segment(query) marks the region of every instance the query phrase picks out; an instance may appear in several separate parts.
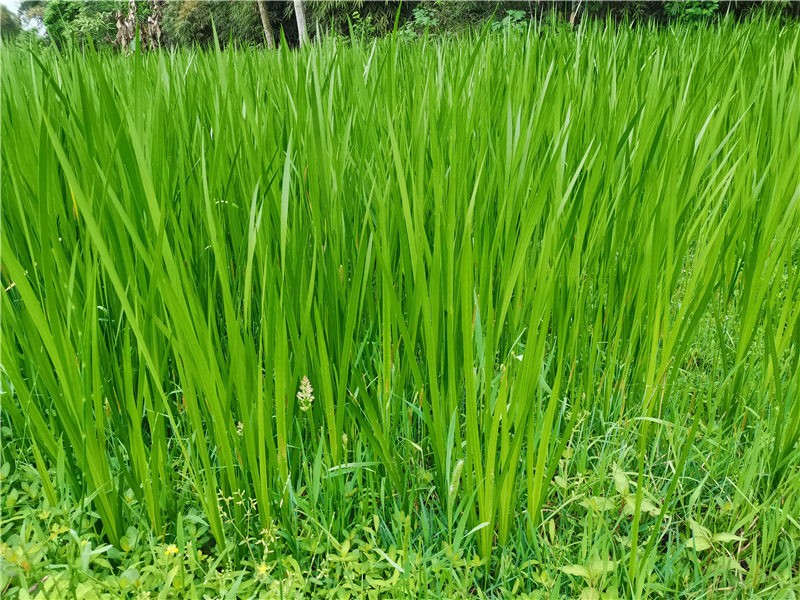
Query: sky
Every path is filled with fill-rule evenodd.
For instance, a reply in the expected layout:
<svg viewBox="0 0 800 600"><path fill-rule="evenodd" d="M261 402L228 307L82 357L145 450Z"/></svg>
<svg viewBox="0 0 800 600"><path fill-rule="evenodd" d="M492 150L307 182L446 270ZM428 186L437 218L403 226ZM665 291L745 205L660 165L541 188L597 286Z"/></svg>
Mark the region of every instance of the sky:
<svg viewBox="0 0 800 600"><path fill-rule="evenodd" d="M0 0L0 5L7 7L12 13L16 14L20 1L21 0Z"/></svg>
<svg viewBox="0 0 800 600"><path fill-rule="evenodd" d="M7 8L16 15L20 4L21 0L0 0L0 6L3 6ZM43 35L44 33L44 29L40 27L40 34ZM32 28L31 25L26 26L28 29Z"/></svg>

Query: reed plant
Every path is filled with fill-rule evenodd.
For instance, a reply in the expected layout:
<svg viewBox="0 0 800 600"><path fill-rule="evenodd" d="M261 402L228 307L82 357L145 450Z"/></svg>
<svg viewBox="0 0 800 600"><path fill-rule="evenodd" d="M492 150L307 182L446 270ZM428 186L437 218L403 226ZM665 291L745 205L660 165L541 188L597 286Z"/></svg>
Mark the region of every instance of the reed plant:
<svg viewBox="0 0 800 600"><path fill-rule="evenodd" d="M388 522L401 509L422 544L475 549L489 582L506 548L539 558L559 543L560 516L573 509L591 522L593 512L577 503L618 497L621 514L608 544L585 539L563 555L567 573L598 589L609 559L620 589L634 596L654 589L675 526L698 543L718 531L761 542L749 550L766 571L798 559L800 391L800 28L763 19L713 28L593 25L565 34L535 26L524 33L490 31L435 41L326 42L298 51L186 50L119 56L103 52L2 50L2 415L16 445L28 444L52 505L66 492L91 500L110 544L119 545L131 524L124 494L132 492L153 535L172 541L189 505L197 505L213 536L213 552L234 563L246 558L240 539L278 526L295 556L306 552L297 532L312 523L334 547L360 519ZM724 495L736 507L728 513L698 512ZM595 495L570 490L589 480ZM403 572L401 556L388 559Z"/></svg>

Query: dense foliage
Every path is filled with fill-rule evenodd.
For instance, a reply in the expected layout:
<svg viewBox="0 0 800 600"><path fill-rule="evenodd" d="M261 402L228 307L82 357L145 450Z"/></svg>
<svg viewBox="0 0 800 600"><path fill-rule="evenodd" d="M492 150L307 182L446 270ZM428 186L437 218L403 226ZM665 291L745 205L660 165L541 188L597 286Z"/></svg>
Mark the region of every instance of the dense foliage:
<svg viewBox="0 0 800 600"><path fill-rule="evenodd" d="M21 29L19 19L5 6L0 6L0 35L3 39L16 37L20 33Z"/></svg>
<svg viewBox="0 0 800 600"><path fill-rule="evenodd" d="M722 15L745 16L756 10L765 10L775 15L800 16L800 0L741 1L733 0L676 0L609 2L594 0L576 0L545 2L526 0L454 0L450 1L392 0L304 0L308 13L308 24L311 35L316 38L331 35L370 37L385 35L399 26L407 37L424 33L450 34L492 23L497 28L524 28L529 20L560 18L573 25L583 20L608 19L630 23L709 21ZM162 25L165 43L169 45L212 45L215 30L220 44L263 44L265 33L260 19L257 0L167 0ZM128 11L129 0L22 0L19 11L23 21L43 23L47 34L46 40L61 45L68 43L84 44L90 39L95 46L110 45L115 37L115 13ZM291 46L299 42L293 2L286 0L268 0L269 19L276 36L281 32ZM145 21L151 0L136 0L140 25Z"/></svg>
<svg viewBox="0 0 800 600"><path fill-rule="evenodd" d="M761 19L711 28L597 25L514 27L417 44L402 32L382 40L327 41L299 51L179 50L123 55L76 48L57 52L2 50L2 355L2 496L0 587L10 598L158 594L177 597L289 597L313 594L567 597L794 597L800 566L800 89L800 27Z"/></svg>

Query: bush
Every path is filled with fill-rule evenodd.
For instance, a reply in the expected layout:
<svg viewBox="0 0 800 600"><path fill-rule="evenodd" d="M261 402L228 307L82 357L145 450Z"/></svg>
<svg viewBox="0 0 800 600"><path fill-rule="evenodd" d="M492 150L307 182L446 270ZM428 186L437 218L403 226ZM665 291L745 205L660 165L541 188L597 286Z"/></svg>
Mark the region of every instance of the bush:
<svg viewBox="0 0 800 600"><path fill-rule="evenodd" d="M506 11L506 13L502 20L496 21L492 24L492 29L495 30L524 29L525 25L525 15L524 11L512 9Z"/></svg>
<svg viewBox="0 0 800 600"><path fill-rule="evenodd" d="M116 36L115 12L121 8L121 3L113 0L100 0L92 2L82 2L75 0L53 0L46 5L43 21L49 38L58 46L62 46L72 41L82 45L90 41L99 45L110 44Z"/></svg>
<svg viewBox="0 0 800 600"><path fill-rule="evenodd" d="M80 2L69 0L53 0L46 5L43 21L47 32L47 36L56 44L60 46L64 44L69 37L69 33L72 23L76 20L79 15L81 7Z"/></svg>
<svg viewBox="0 0 800 600"><path fill-rule="evenodd" d="M719 0L673 0L664 3L664 12L671 17L676 18L680 21L693 21L707 19L719 13Z"/></svg>

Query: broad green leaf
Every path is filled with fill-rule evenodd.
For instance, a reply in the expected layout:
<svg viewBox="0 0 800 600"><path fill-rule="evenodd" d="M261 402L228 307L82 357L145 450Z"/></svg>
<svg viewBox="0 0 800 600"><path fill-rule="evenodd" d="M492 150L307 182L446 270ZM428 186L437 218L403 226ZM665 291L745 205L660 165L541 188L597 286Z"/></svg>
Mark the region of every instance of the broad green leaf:
<svg viewBox="0 0 800 600"><path fill-rule="evenodd" d="M595 512L604 512L612 510L616 508L616 502L612 499L601 496L591 496L580 501L580 504L586 508Z"/></svg>
<svg viewBox="0 0 800 600"><path fill-rule="evenodd" d="M630 482L625 472L615 463L612 467L612 474L616 491L621 495L627 495L630 491Z"/></svg>
<svg viewBox="0 0 800 600"><path fill-rule="evenodd" d="M564 573L575 576L580 577L586 580L591 580L591 574L589 568L585 566L581 565L568 565L560 568Z"/></svg>
<svg viewBox="0 0 800 600"><path fill-rule="evenodd" d="M723 543L738 542L745 541L745 538L741 536L735 534L722 532L713 534L712 539L715 542Z"/></svg>
<svg viewBox="0 0 800 600"><path fill-rule="evenodd" d="M600 600L602 597L601 592L595 588L591 587L583 588L579 596L580 600Z"/></svg>

